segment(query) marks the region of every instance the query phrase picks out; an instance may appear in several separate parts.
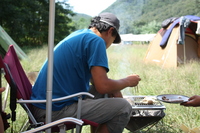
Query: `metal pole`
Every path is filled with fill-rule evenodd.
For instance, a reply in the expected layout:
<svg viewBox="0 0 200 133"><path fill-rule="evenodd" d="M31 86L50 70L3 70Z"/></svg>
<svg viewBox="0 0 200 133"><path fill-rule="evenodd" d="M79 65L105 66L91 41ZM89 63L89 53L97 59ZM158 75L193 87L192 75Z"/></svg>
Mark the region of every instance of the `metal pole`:
<svg viewBox="0 0 200 133"><path fill-rule="evenodd" d="M182 41L184 41L183 45L183 49L184 59L184 66L186 62L186 45L185 47L186 43L185 45L185 40ZM185 37L184 36L184 38L185 38Z"/></svg>
<svg viewBox="0 0 200 133"><path fill-rule="evenodd" d="M47 84L46 97L47 101L46 108L46 123L50 123L51 121L52 105L52 93L53 81L52 83L53 79L53 56L54 40L54 34L55 18L55 0L50 0L49 3L49 26L48 43L48 65L47 80ZM47 133L51 133L51 129L47 129L46 131Z"/></svg>

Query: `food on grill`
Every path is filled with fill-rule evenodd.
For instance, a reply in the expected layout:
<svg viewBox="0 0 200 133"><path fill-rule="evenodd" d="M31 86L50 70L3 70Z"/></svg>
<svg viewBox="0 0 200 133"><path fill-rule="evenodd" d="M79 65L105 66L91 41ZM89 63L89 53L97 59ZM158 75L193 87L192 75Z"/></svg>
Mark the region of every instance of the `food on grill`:
<svg viewBox="0 0 200 133"><path fill-rule="evenodd" d="M151 97L145 97L141 102L145 104L152 105L156 102L155 98Z"/></svg>

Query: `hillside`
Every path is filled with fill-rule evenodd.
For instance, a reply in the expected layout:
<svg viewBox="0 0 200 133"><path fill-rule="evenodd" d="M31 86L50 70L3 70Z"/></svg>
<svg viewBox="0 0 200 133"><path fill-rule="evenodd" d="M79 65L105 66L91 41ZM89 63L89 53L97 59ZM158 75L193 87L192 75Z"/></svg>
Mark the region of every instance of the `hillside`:
<svg viewBox="0 0 200 133"><path fill-rule="evenodd" d="M89 24L92 17L88 15L84 14L81 14L77 13L77 14L71 17L74 23L76 29L79 29L88 28L88 24Z"/></svg>
<svg viewBox="0 0 200 133"><path fill-rule="evenodd" d="M168 18L173 17L180 17L186 15L193 15L200 16L200 0L118 0L109 7L103 11L101 12L109 12L113 13L119 18L121 23L120 32L121 34L132 33L141 33L145 30L141 31L141 29L144 29L144 26L152 26L157 27L153 32L157 31L160 27L162 21ZM89 18L91 17L86 17Z"/></svg>
<svg viewBox="0 0 200 133"><path fill-rule="evenodd" d="M102 12L111 12L115 14L121 21L121 27L120 31L121 33L125 33L134 32L134 30L130 30L134 28L134 23L140 23L147 24L153 21L155 21L160 24L164 20L170 17L178 17L186 15L195 15L200 16L200 0L118 0L105 10Z"/></svg>

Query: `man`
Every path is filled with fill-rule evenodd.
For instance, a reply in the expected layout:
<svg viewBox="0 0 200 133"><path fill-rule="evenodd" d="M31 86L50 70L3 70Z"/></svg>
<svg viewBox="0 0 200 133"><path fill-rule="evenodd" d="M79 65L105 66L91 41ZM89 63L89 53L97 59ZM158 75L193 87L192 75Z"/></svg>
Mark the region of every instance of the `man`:
<svg viewBox="0 0 200 133"><path fill-rule="evenodd" d="M91 21L91 23L88 29L79 30L73 33L60 42L54 49L53 83L53 92L52 97L55 98L61 97L73 94L79 92L89 92L89 82L91 78L96 89L94 91L96 97L96 92L101 95L107 94L113 97L122 97L121 90L127 87L137 86L140 80L139 76L135 74L130 75L125 78L121 79L115 80L108 78L107 73L109 71L107 55L105 50L113 43L120 43L121 39L118 32L120 24L118 18L114 15L110 13L103 13L98 16L94 17ZM121 98L106 98L90 99L88 98L82 101L81 114L81 118L90 120L100 124L101 125L98 129L98 132L105 133L121 133L129 121L132 109L129 103L125 99ZM52 104L52 121L65 117L76 117L77 113L77 98L66 100L61 102L57 102ZM45 62L40 72L33 88L33 93L31 99L46 99L47 62ZM33 111L34 115L38 121L45 121L45 104L34 104Z"/></svg>

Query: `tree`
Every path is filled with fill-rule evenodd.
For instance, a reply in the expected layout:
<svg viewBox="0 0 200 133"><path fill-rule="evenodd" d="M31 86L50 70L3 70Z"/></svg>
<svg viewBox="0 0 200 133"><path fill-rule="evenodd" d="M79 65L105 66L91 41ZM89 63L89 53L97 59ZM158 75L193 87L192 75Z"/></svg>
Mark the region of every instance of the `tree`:
<svg viewBox="0 0 200 133"><path fill-rule="evenodd" d="M200 16L200 0L196 0L195 3L195 9L197 13L197 14L195 15Z"/></svg>
<svg viewBox="0 0 200 133"><path fill-rule="evenodd" d="M85 14L77 14L72 17L70 18L72 18L75 29L75 30L88 28L89 25L92 18L92 17Z"/></svg>
<svg viewBox="0 0 200 133"><path fill-rule="evenodd" d="M48 32L49 12L49 2L46 0L29 0L31 1L25 0L16 1L10 0L1 0L0 3L0 24L8 33L19 46L32 45L42 45L47 43L48 41ZM67 16L75 14L69 9L69 5L65 3L65 1L61 2L57 2L55 6L56 7L55 12L55 43L56 43L61 39L62 39L71 32L74 28L70 23L72 22L70 18Z"/></svg>
<svg viewBox="0 0 200 133"><path fill-rule="evenodd" d="M144 21L134 21L132 24L132 30L133 28L132 32L129 33L137 34L141 34L142 30L141 28L145 25L146 25L146 22Z"/></svg>
<svg viewBox="0 0 200 133"><path fill-rule="evenodd" d="M159 29L160 31L161 25L161 24L157 22L155 20L141 27L141 34L153 34L158 32Z"/></svg>

